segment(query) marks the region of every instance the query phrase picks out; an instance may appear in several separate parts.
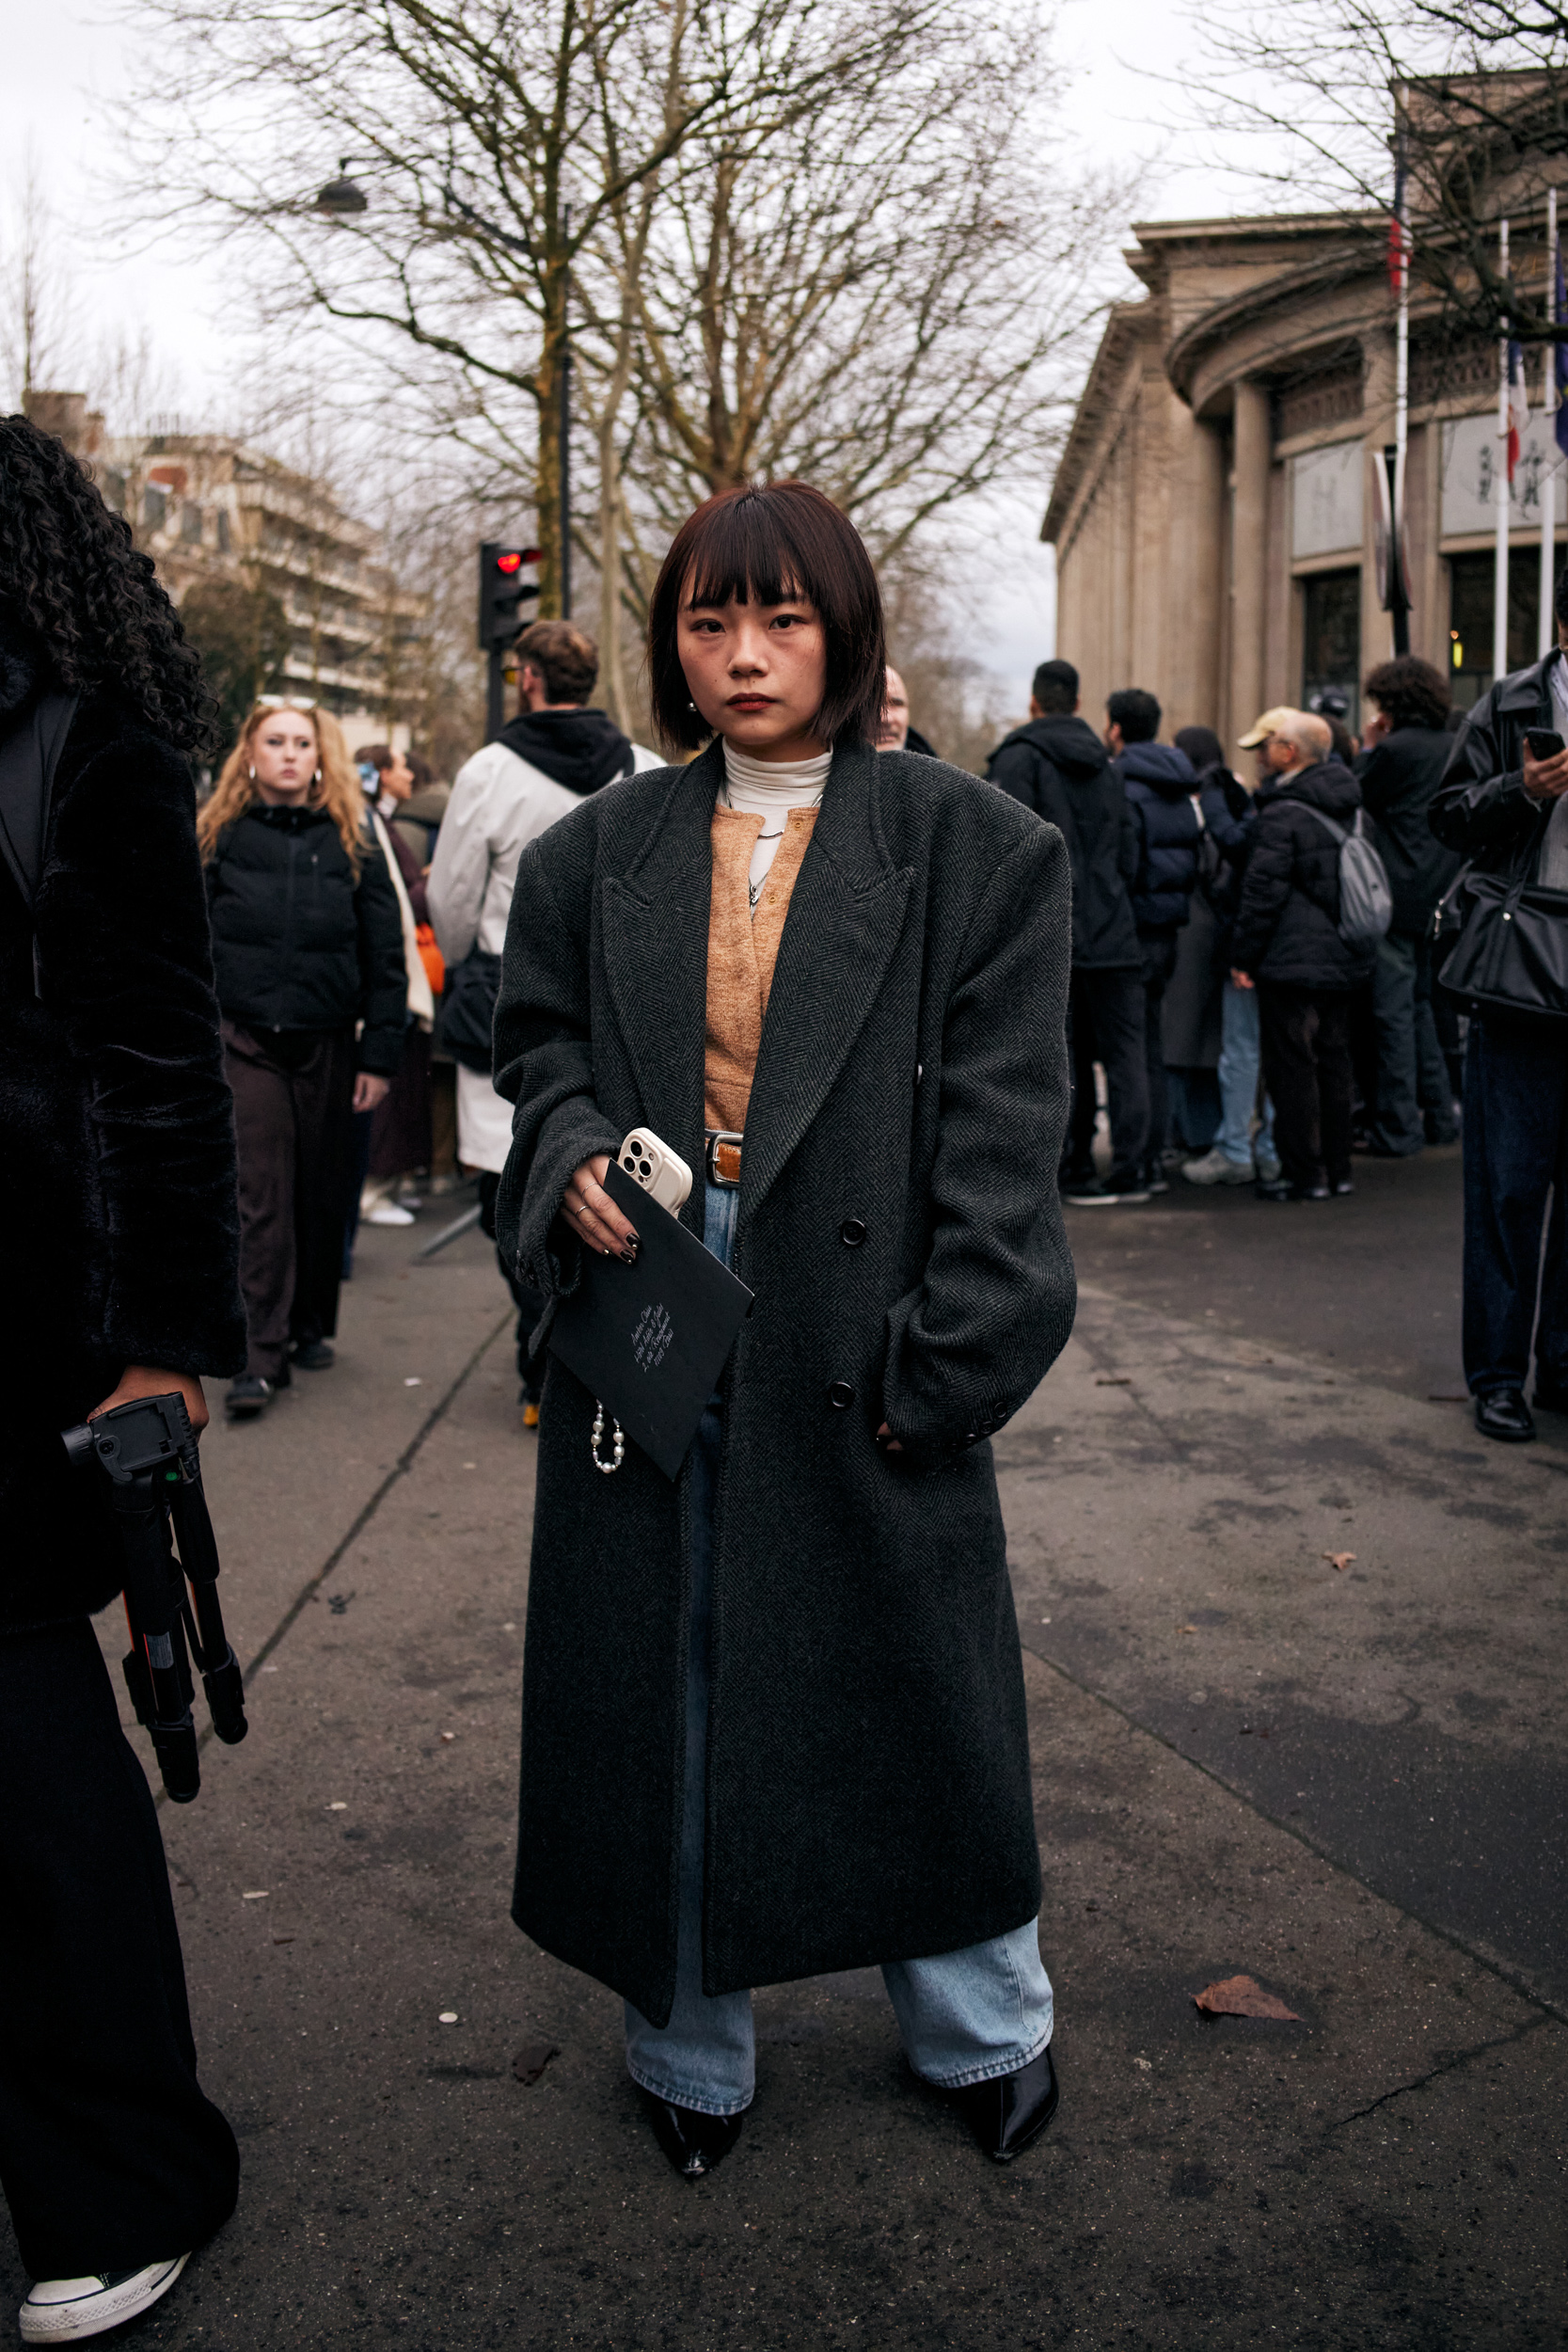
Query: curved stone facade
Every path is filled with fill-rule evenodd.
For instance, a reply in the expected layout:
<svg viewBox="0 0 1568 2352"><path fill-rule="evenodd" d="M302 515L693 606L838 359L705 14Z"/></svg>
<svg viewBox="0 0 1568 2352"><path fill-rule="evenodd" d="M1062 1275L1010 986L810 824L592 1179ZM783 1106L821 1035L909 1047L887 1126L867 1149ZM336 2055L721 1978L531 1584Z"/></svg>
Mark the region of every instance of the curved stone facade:
<svg viewBox="0 0 1568 2352"><path fill-rule="evenodd" d="M1058 552L1058 651L1081 669L1085 714L1096 721L1109 691L1137 684L1160 697L1166 733L1193 722L1212 725L1231 749L1262 707L1342 694L1356 723L1362 677L1392 651L1392 621L1379 606L1374 539L1376 463L1394 434L1395 308L1385 267L1386 215L1279 216L1141 226L1128 262L1148 294L1113 309L1066 447L1041 534ZM1411 649L1442 667L1465 707L1491 682L1497 345L1449 347L1419 314L1413 323L1406 517ZM1565 540L1563 470L1542 404L1542 357L1528 358L1531 418L1511 500L1510 668L1537 656L1541 498L1555 485L1559 549ZM1518 249L1521 272L1542 268L1539 225Z"/></svg>

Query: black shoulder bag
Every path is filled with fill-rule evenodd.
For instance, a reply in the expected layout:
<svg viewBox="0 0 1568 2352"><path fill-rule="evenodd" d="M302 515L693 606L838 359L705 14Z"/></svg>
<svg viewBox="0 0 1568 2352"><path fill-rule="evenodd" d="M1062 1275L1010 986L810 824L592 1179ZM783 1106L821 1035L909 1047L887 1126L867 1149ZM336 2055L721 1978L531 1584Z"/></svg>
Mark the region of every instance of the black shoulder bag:
<svg viewBox="0 0 1568 2352"><path fill-rule="evenodd" d="M31 711L0 740L0 848L30 916L34 914L46 839L49 806L55 771L78 705L75 697L55 693L42 696ZM41 974L35 930L33 955L35 996L42 998Z"/></svg>
<svg viewBox="0 0 1568 2352"><path fill-rule="evenodd" d="M490 1077L493 1065L492 1032L500 979L501 957L475 947L463 961L449 972L434 1042L459 1064Z"/></svg>
<svg viewBox="0 0 1568 2352"><path fill-rule="evenodd" d="M1541 887L1531 880L1539 859L1539 839L1521 855L1512 877L1465 868L1437 910L1433 928L1440 932L1446 907L1464 897L1470 902L1460 933L1438 975L1443 989L1480 1007L1539 1020L1568 1021L1568 892Z"/></svg>

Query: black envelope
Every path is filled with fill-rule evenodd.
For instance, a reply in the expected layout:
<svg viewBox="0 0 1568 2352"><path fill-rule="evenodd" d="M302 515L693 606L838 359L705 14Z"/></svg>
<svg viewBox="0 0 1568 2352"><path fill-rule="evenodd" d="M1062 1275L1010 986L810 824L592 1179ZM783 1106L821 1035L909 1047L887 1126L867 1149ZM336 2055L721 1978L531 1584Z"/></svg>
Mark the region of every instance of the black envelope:
<svg viewBox="0 0 1568 2352"><path fill-rule="evenodd" d="M548 1347L593 1393L669 1479L675 1479L753 1295L684 1226L611 1161L605 1186L641 1236L636 1265L584 1250L580 1287L558 1310L550 1329Z"/></svg>

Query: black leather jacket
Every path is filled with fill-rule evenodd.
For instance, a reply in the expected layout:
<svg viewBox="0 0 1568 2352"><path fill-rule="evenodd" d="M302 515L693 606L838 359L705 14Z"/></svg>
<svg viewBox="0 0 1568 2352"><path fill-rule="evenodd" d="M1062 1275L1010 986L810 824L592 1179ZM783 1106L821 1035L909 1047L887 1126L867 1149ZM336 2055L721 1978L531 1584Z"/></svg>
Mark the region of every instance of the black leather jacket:
<svg viewBox="0 0 1568 2352"><path fill-rule="evenodd" d="M1429 824L1438 842L1470 859L1478 870L1512 877L1534 865L1554 803L1531 800L1523 787L1524 733L1528 727L1558 729L1548 677L1549 666L1565 659L1558 652L1498 681L1473 709L1461 731L1429 810Z"/></svg>

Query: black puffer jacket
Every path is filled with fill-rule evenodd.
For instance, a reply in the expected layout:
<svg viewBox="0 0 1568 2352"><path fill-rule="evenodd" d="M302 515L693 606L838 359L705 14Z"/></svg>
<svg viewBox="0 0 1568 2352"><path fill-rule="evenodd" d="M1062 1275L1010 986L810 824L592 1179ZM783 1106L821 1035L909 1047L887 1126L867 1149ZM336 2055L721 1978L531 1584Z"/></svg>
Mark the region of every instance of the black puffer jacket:
<svg viewBox="0 0 1568 2352"><path fill-rule="evenodd" d="M406 983L400 907L380 850L367 832L356 880L334 819L325 810L265 806L258 802L220 834L207 869L218 998L225 1017L255 1032L329 1032L364 1020L356 1061L366 1071L390 1075L400 1065L404 1046Z"/></svg>
<svg viewBox="0 0 1568 2352"><path fill-rule="evenodd" d="M1261 786L1256 797L1257 818L1232 946L1233 966L1259 980L1328 992L1349 990L1370 978L1375 959L1373 950L1353 948L1338 935L1340 845L1310 811L1318 808L1343 831L1349 829L1361 803L1358 781L1335 758Z"/></svg>
<svg viewBox="0 0 1568 2352"><path fill-rule="evenodd" d="M1184 752L1153 741L1128 745L1114 763L1123 780L1136 828L1138 857L1132 890L1133 912L1139 931L1176 929L1188 922L1190 896L1196 884L1201 823L1191 799L1197 788L1197 776Z"/></svg>
<svg viewBox="0 0 1568 2352"><path fill-rule="evenodd" d="M1068 847L1071 874L1072 965L1074 969L1135 969L1141 961L1130 894L1138 856L1137 835L1124 788L1101 742L1079 716L1055 715L1035 720L1007 737L988 760L988 779L1062 832Z"/></svg>
<svg viewBox="0 0 1568 2352"><path fill-rule="evenodd" d="M1394 729L1355 763L1364 803L1389 881L1393 900L1392 933L1420 939L1429 931L1437 903L1457 874L1460 859L1438 843L1429 824L1429 810L1455 743L1447 730L1408 726Z"/></svg>
<svg viewBox="0 0 1568 2352"><path fill-rule="evenodd" d="M1511 877L1533 870L1555 803L1531 801L1523 786L1523 738L1527 727L1558 730L1549 681L1550 665L1565 660L1560 651L1497 682L1470 713L1450 753L1449 761L1429 807L1430 828L1440 844L1472 860L1479 870Z"/></svg>
<svg viewBox="0 0 1568 2352"><path fill-rule="evenodd" d="M43 998L34 996L32 922L8 866L0 861L0 1244L8 1343L0 1362L0 1630L71 1618L104 1607L123 1583L122 1553L103 1485L69 1470L56 1435L103 1402L131 1362L227 1376L245 1366L245 1320L237 1287L238 1223L231 1104L223 1071L188 761L109 693L80 704L56 767L35 911ZM53 687L39 645L0 616L0 731L30 721L35 697Z"/></svg>

